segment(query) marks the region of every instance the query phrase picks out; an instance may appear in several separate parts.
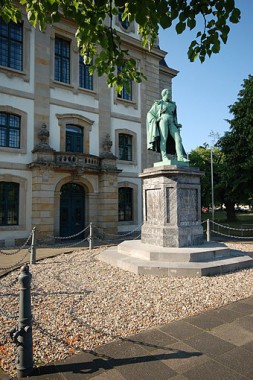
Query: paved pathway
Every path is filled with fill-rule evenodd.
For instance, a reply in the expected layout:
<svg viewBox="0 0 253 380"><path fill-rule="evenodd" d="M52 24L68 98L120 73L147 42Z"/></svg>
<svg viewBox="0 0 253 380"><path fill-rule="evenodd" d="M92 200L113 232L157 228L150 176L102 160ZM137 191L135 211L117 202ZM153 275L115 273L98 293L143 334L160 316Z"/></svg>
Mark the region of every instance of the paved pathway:
<svg viewBox="0 0 253 380"><path fill-rule="evenodd" d="M208 311L199 315L170 323L158 328L154 328L138 334L101 347L92 352L82 352L63 361L36 369L29 380L77 380L81 379L108 380L203 380L253 380L253 296L251 297L231 304L216 310ZM1 380L9 380L11 377L2 375Z"/></svg>

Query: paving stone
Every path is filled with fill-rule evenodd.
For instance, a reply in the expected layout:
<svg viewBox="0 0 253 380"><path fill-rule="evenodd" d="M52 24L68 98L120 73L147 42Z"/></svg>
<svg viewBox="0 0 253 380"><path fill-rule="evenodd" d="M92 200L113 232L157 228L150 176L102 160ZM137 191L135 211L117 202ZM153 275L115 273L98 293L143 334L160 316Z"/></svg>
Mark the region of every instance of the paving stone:
<svg viewBox="0 0 253 380"><path fill-rule="evenodd" d="M235 311L229 310L225 307L223 307L212 311L212 313L213 315L227 323L234 322L232 321L236 320L240 315L241 314Z"/></svg>
<svg viewBox="0 0 253 380"><path fill-rule="evenodd" d="M220 338L237 346L242 346L252 341L253 339L253 333L250 332L246 330L239 325L235 323L231 323L229 324L225 324L212 329L210 333Z"/></svg>
<svg viewBox="0 0 253 380"><path fill-rule="evenodd" d="M156 361L147 361L135 363L131 363L123 365L117 368L117 369L126 380L141 380L139 379L152 380L156 379L163 380L167 380L171 378L177 374L174 371L164 364L159 361L155 360Z"/></svg>
<svg viewBox="0 0 253 380"><path fill-rule="evenodd" d="M253 315L253 304L244 302L237 301L239 302L235 302L228 305L225 307L229 310L235 311L239 313L241 314L239 315L248 315L252 313Z"/></svg>
<svg viewBox="0 0 253 380"><path fill-rule="evenodd" d="M200 328L206 330L210 330L217 326L224 324L224 320L223 320L219 318L211 311L210 312L202 313L194 317L191 317L187 319L187 322Z"/></svg>
<svg viewBox="0 0 253 380"><path fill-rule="evenodd" d="M247 351L239 347L236 348L216 358L216 360L225 366L229 367L237 372L247 376L248 375L253 371L253 353Z"/></svg>
<svg viewBox="0 0 253 380"><path fill-rule="evenodd" d="M235 321L235 324L240 326L247 331L251 333L253 333L253 315L249 315L247 316L241 317L239 321Z"/></svg>
<svg viewBox="0 0 253 380"><path fill-rule="evenodd" d="M245 343L247 344L241 346L241 348L242 348L253 353L253 341L252 339L249 343Z"/></svg>
<svg viewBox="0 0 253 380"><path fill-rule="evenodd" d="M158 329L152 329L136 335L132 337L128 338L128 340L142 346L145 350L150 351L165 347L174 343L178 340L174 338L163 332Z"/></svg>
<svg viewBox="0 0 253 380"><path fill-rule="evenodd" d="M99 356L95 353L86 353L84 352L70 357L65 360L56 364L57 373L58 371L66 380L77 379L89 379L92 375L101 373L107 370L112 368L109 361L104 358Z"/></svg>
<svg viewBox="0 0 253 380"><path fill-rule="evenodd" d="M250 297L248 298L243 299L239 302L241 303L245 303L253 306L253 297Z"/></svg>
<svg viewBox="0 0 253 380"><path fill-rule="evenodd" d="M236 347L236 346L221 339L212 335L212 334L205 332L201 334L187 340L186 343L187 344L191 346L197 350L201 353L204 353L213 357L215 357L224 353L231 350Z"/></svg>
<svg viewBox="0 0 253 380"><path fill-rule="evenodd" d="M160 327L159 329L175 338L175 339L184 340L199 334L203 332L203 330L198 328L199 327L194 326L186 321L180 320L182 321L177 321Z"/></svg>
<svg viewBox="0 0 253 380"><path fill-rule="evenodd" d="M168 354L166 359L163 358L165 355L159 352L159 350L152 353L170 368L181 374L182 374L194 366L199 365L210 359L205 355L194 349L188 345L182 342L178 342L170 347L170 351Z"/></svg>
<svg viewBox="0 0 253 380"><path fill-rule="evenodd" d="M92 377L92 380L125 380L125 376L124 378L117 370L113 369L108 371L101 373L103 374L97 375L99 376Z"/></svg>
<svg viewBox="0 0 253 380"><path fill-rule="evenodd" d="M200 366L197 366L186 372L184 375L188 380L245 380L244 376L234 371L229 369L218 363L212 360L209 360L209 361L205 363Z"/></svg>

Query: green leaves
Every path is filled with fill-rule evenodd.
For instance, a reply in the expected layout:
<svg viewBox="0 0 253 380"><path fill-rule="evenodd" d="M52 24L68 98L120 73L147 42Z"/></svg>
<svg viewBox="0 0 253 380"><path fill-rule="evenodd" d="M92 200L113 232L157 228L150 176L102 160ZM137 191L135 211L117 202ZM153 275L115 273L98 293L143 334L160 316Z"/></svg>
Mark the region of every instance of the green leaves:
<svg viewBox="0 0 253 380"><path fill-rule="evenodd" d="M127 0L84 0L21 0L17 1L11 0L1 0L0 15L7 22L11 20L18 22L21 18L21 14L16 4L22 5L25 9L29 21L34 27L38 26L41 30L45 29L47 24L52 24L58 22L64 17L73 21L77 27L76 38L87 63L94 62L89 70L97 71L99 76L106 75L108 85L122 87L123 83L127 85L129 80L140 81L145 77L137 70L137 63L132 61L127 50L123 50L121 43L121 33L114 24L120 10L121 18L138 24L136 31L140 35L142 46L151 50L158 34L159 26L167 29L174 25L177 33L182 35L187 29L194 30L197 26L196 36L191 43L188 50L188 56L191 62L197 59L204 63L206 56L219 53L222 43L226 43L230 29L228 23L238 23L240 19L240 11L235 6L235 0ZM117 68L124 65L125 69L119 74Z"/></svg>

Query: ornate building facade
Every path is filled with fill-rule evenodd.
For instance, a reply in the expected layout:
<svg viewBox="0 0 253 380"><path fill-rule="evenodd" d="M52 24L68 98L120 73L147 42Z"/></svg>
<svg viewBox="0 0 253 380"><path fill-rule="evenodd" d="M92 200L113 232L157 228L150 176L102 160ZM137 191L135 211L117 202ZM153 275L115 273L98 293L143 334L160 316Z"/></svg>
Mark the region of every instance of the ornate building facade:
<svg viewBox="0 0 253 380"><path fill-rule="evenodd" d="M166 66L164 59L166 53L157 46L150 52L142 48L135 24L126 25L121 23L120 18L115 20L115 25L132 57L136 59L140 69L148 79L140 84L131 83L131 92L116 93L115 89L108 88L105 77L100 78L95 74L91 76L79 53L75 38L75 25L68 21L49 27L42 33L30 26L24 13L23 22L19 24L0 22L0 242L2 246L14 245L26 238L34 225L38 230L38 236L42 238L49 236L71 236L81 231L90 221L108 233L130 231L142 224L142 184L138 175L145 168L150 166L157 158L156 153L146 151L146 114L155 99L159 99L161 90L166 87L171 87L172 79L178 72Z"/></svg>

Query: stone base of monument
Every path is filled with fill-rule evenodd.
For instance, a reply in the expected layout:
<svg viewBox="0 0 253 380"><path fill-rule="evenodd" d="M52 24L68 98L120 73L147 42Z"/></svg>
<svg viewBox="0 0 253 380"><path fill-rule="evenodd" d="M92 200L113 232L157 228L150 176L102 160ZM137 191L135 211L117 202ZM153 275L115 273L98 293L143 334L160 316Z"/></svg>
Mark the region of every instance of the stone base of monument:
<svg viewBox="0 0 253 380"><path fill-rule="evenodd" d="M143 178L143 223L141 233L141 240L126 241L114 248L107 249L99 255L99 259L107 263L138 274L147 274L159 276L198 276L219 274L253 266L253 259L238 252L229 250L224 244L210 243L204 243L204 236L201 221L201 207L200 178L202 174L199 169L180 165L165 165L147 169L139 176Z"/></svg>
<svg viewBox="0 0 253 380"><path fill-rule="evenodd" d="M208 276L226 273L245 268L253 267L253 258L243 254L239 251L231 250L226 247L225 244L213 243L205 243L200 246L196 246L180 248L175 248L161 247L145 244L138 240L124 241L116 247L112 247L104 251L99 255L99 259L104 262L111 265L136 274L141 274L159 276L163 277L170 276L187 276L191 277L198 276Z"/></svg>

